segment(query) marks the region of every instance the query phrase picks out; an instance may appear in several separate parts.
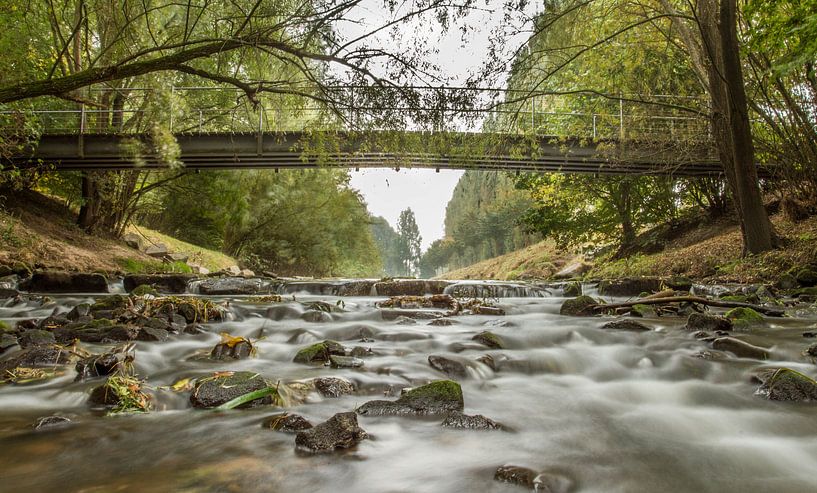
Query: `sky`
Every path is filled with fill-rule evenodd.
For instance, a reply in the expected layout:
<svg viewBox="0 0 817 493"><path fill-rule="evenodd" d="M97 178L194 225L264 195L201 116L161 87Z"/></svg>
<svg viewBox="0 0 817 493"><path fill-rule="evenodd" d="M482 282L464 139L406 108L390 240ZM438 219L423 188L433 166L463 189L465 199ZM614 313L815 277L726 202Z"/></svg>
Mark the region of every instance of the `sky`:
<svg viewBox="0 0 817 493"><path fill-rule="evenodd" d="M431 169L402 169L398 172L392 169L362 169L352 173L351 185L360 191L365 199L372 215L385 217L395 229L400 212L408 206L414 211L422 239L421 245L424 250L435 240L443 237L445 209L462 171L442 170L438 173ZM483 6L486 10L474 12L467 19L467 23L474 28L465 34L457 29L451 29L439 39L433 38L439 50L431 61L441 68L450 79L449 85L458 85L465 81L471 73L479 70L489 51L491 30L503 24L502 15L490 11L491 4L501 5L502 1L487 1ZM338 25L337 29L343 34L354 37L383 21L382 10L382 0L364 0L353 13L354 22ZM428 36L435 22L427 20L414 26L417 36ZM515 43L523 43L525 36L524 32L515 37Z"/></svg>

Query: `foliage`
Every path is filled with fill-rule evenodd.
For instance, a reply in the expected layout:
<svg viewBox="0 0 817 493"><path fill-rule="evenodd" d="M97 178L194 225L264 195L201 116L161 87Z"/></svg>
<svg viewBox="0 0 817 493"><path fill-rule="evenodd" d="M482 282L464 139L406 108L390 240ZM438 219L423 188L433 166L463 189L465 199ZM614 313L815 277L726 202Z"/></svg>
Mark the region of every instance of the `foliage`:
<svg viewBox="0 0 817 493"><path fill-rule="evenodd" d="M399 236L384 217L372 217L370 224L370 228L374 242L377 246L383 265L382 274L387 277L404 275L405 271L398 251L399 245Z"/></svg>
<svg viewBox="0 0 817 493"><path fill-rule="evenodd" d="M192 271L189 265L183 262L170 262L170 263L159 261L143 260L131 258L118 258L117 262L124 272L131 274L164 273L191 273Z"/></svg>
<svg viewBox="0 0 817 493"><path fill-rule="evenodd" d="M409 208L402 211L399 218L397 231L398 235L397 253L403 266L405 275L412 276L417 273L421 250L420 251L421 238L414 214L414 212Z"/></svg>

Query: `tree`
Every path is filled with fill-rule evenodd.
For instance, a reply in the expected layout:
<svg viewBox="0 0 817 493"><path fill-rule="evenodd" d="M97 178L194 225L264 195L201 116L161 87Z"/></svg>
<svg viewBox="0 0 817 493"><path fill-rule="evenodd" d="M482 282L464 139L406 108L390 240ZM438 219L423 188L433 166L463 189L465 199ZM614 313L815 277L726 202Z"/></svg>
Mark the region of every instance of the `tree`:
<svg viewBox="0 0 817 493"><path fill-rule="evenodd" d="M403 265L406 276L413 276L417 271L420 254L421 237L419 233L419 229L416 222L415 215L411 208L407 208L401 212L398 224L398 251L399 257Z"/></svg>
<svg viewBox="0 0 817 493"><path fill-rule="evenodd" d="M370 227L373 238L378 248L383 265L383 273L387 276L398 276L404 274L404 265L402 261L398 250L400 241L398 233L394 230L385 218L381 217L373 217L370 223Z"/></svg>

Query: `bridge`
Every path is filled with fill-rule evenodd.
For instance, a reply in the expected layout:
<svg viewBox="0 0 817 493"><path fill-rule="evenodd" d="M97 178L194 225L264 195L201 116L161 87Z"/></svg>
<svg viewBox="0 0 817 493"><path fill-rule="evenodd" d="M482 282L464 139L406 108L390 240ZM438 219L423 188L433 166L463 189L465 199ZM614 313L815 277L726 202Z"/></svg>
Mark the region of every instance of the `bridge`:
<svg viewBox="0 0 817 493"><path fill-rule="evenodd" d="M154 133L145 130L157 117L176 141L173 159L192 169L366 167L455 169L612 174L695 176L721 175L722 169L712 150L706 119L676 111L662 111L608 99L581 104L592 111L575 111L564 97L516 95L511 91L495 89L430 88L420 101L400 102L391 94L386 102L369 102L344 94L330 112L326 106L289 106L272 102L231 102L222 87L170 88L167 111L144 109L152 89L128 89L128 101L114 109L72 108L2 109L0 116L5 122L21 118L36 124L40 134L35 144L4 160L4 165L23 167L46 162L59 171L103 169L160 169L169 166ZM220 91L222 106L191 106L183 103L208 91ZM103 96L117 95L114 89L101 88Z"/></svg>

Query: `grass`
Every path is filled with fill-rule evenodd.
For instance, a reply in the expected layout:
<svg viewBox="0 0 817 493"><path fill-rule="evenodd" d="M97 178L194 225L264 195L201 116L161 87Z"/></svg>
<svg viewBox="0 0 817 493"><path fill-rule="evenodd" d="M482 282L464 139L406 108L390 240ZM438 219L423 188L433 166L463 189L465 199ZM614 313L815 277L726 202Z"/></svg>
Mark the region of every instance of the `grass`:
<svg viewBox="0 0 817 493"><path fill-rule="evenodd" d="M213 272L238 264L235 259L223 253L192 244L172 237L151 229L136 225L128 226L127 232L138 234L143 237L146 245L164 243L170 252L175 253L181 253L189 256L188 263L194 263L202 266Z"/></svg>
<svg viewBox="0 0 817 493"><path fill-rule="evenodd" d="M447 272L438 277L448 279L484 279L507 280L539 278L546 278L550 277L559 270L558 266L564 254L558 251L553 241L546 240L525 248L479 262L470 266Z"/></svg>
<svg viewBox="0 0 817 493"><path fill-rule="evenodd" d="M178 262L166 263L158 260L154 261L131 258L117 258L116 261L124 272L132 274L172 273L192 273L190 266L183 262Z"/></svg>

